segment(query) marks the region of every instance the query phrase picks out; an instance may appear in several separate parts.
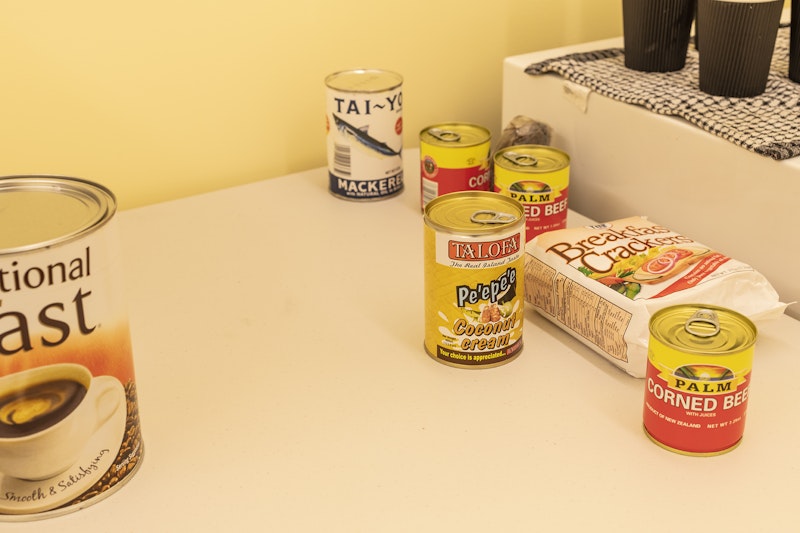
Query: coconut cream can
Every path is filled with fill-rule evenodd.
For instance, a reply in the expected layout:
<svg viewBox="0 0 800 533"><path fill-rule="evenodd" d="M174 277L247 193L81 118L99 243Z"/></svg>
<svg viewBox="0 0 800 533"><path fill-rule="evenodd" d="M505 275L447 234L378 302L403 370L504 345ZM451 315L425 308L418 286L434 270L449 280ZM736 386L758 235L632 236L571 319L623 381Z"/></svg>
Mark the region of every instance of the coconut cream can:
<svg viewBox="0 0 800 533"><path fill-rule="evenodd" d="M487 191L462 191L445 194L430 201L424 209L425 349L429 356L446 365L462 368L490 368L509 363L521 353L524 311L523 277L525 233L523 209L518 201Z"/></svg>
<svg viewBox="0 0 800 533"><path fill-rule="evenodd" d="M125 304L115 215L116 199L106 187L85 180L56 176L0 176L0 383L0 520L33 520L64 514L100 501L124 485L140 465L143 454L130 335Z"/></svg>

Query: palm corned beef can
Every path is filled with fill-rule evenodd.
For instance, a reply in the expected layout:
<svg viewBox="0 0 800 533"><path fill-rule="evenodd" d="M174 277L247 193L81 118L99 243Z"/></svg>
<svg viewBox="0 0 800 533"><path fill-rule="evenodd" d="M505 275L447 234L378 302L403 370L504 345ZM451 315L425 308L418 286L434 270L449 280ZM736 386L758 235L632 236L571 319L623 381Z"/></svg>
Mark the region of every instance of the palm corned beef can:
<svg viewBox="0 0 800 533"><path fill-rule="evenodd" d="M437 197L448 193L472 190L489 191L491 186L491 161L490 157L491 133L484 127L472 124L455 122L439 124L427 127L420 132L420 173L421 177L420 190L421 204L422 210L428 202Z"/></svg>
<svg viewBox="0 0 800 533"><path fill-rule="evenodd" d="M494 153L493 180L493 191L514 198L524 206L526 221L526 235L528 242L541 233L566 228L568 204L570 159L566 153L553 147L541 145L511 145Z"/></svg>
<svg viewBox="0 0 800 533"><path fill-rule="evenodd" d="M451 366L465 368L485 368L499 366L516 358L521 351L524 312L523 273L525 232L522 206L513 199L485 191L464 191L442 195L427 204L424 212L425 350L433 359Z"/></svg>
<svg viewBox="0 0 800 533"><path fill-rule="evenodd" d="M10 176L0 180L0 283L0 486L0 520L34 520L76 511L106 497L125 484L137 469L143 456L132 353L115 223L116 199L104 186L80 179L55 176Z"/></svg>
<svg viewBox="0 0 800 533"><path fill-rule="evenodd" d="M687 455L704 456L717 455L735 449L743 437L750 386L754 346L757 336L757 329L748 318L732 310L714 306L692 304L671 306L660 310L651 317L643 417L645 432L655 443L671 451Z"/></svg>
<svg viewBox="0 0 800 533"><path fill-rule="evenodd" d="M327 156L330 192L336 197L356 201L368 201L386 199L400 194L404 187L402 158L403 134L402 109L402 77L397 73L376 69L358 69L333 73L326 77L326 110Z"/></svg>

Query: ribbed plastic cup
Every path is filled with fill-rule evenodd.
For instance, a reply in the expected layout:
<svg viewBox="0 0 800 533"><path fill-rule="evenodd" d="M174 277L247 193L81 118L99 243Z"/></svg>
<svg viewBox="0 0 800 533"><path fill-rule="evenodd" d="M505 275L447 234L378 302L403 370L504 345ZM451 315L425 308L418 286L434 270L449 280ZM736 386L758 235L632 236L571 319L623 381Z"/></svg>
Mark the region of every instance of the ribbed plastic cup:
<svg viewBox="0 0 800 533"><path fill-rule="evenodd" d="M699 89L707 94L730 97L753 97L765 92L784 0L698 0L698 22L702 29L702 46L699 52Z"/></svg>
<svg viewBox="0 0 800 533"><path fill-rule="evenodd" d="M625 66L630 69L648 72L665 72L681 70L685 65L692 21L694 17L697 0L623 0L623 23Z"/></svg>

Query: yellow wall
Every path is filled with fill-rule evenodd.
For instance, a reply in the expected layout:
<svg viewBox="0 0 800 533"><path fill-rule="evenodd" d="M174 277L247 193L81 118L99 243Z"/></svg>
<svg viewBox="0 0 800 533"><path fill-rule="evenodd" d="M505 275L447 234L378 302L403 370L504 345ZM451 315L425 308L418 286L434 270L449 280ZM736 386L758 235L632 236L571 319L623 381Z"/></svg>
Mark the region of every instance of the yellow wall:
<svg viewBox="0 0 800 533"><path fill-rule="evenodd" d="M336 70L358 67L386 68L404 74L404 146L418 147L418 131L431 123L452 120L481 123L499 135L503 57L621 34L621 0L410 0L389 2L381 0L141 0L125 3L102 0L0 1L0 174L45 173L79 176L104 183L116 193L123 209L325 165L324 126L324 76Z"/></svg>

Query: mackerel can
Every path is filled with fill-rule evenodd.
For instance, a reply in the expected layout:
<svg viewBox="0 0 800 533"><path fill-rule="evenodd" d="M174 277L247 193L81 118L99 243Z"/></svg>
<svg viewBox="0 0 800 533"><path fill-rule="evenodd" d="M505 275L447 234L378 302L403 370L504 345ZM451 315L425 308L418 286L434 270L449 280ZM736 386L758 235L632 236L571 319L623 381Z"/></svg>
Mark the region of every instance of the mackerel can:
<svg viewBox="0 0 800 533"><path fill-rule="evenodd" d="M0 227L13 229L0 234L0 457L0 520L32 520L75 511L100 500L124 485L138 468L143 456L131 344L127 318L115 221L116 201L112 193L101 185L73 178L49 176L13 176L0 178Z"/></svg>
<svg viewBox="0 0 800 533"><path fill-rule="evenodd" d="M421 182L420 187L421 205L423 209L428 202L437 197L448 193L472 190L489 191L491 184L491 162L490 158L491 134L488 129L477 125L462 123L446 123L427 127L420 132L420 170Z"/></svg>
<svg viewBox="0 0 800 533"><path fill-rule="evenodd" d="M325 81L327 88L326 122L327 140L327 157L330 191L334 196L355 201L365 201L385 199L401 193L403 189L402 143L402 77L394 72L372 69L361 69L339 72L329 75Z"/></svg>
<svg viewBox="0 0 800 533"><path fill-rule="evenodd" d="M651 318L643 418L645 431L651 440L668 450L683 454L700 456L717 455L731 450L739 444L743 436L749 392L754 346L758 332L751 321L737 312L719 307L693 304L672 306L656 312Z"/></svg>
<svg viewBox="0 0 800 533"><path fill-rule="evenodd" d="M522 206L513 199L485 191L468 191L445 194L429 202L424 211L425 305L425 350L435 360L451 366L467 368L484 368L497 366L513 360L521 352L524 311L523 301L524 221Z"/></svg>
<svg viewBox="0 0 800 533"><path fill-rule="evenodd" d="M566 228L568 203L570 158L565 152L548 146L538 145L514 145L502 149L495 153L494 160L493 191L514 198L522 204L525 211L527 241L542 233Z"/></svg>

